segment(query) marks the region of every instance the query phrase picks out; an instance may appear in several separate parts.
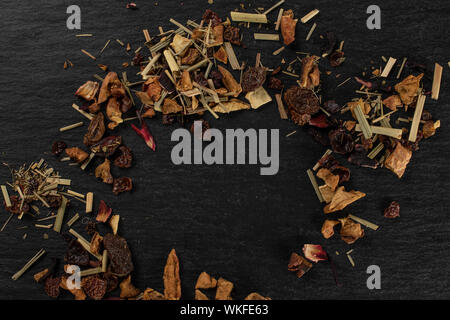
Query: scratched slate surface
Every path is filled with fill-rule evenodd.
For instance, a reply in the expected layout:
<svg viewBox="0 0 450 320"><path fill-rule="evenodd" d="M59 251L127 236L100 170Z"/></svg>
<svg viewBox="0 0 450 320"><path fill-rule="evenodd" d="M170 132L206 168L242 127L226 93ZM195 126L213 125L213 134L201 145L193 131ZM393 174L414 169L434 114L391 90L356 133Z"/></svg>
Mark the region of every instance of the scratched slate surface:
<svg viewBox="0 0 450 320"><path fill-rule="evenodd" d="M166 30L173 27L168 21L171 16L182 23L190 18L198 21L206 7L215 10L223 16L243 2L251 13L255 7L271 7L272 1L216 1L212 6L205 1L158 1L137 1L139 10L126 10L124 1L78 1L82 11L82 31L66 30L66 9L73 1L34 1L0 3L1 38L0 115L1 161L14 166L44 158L64 176L73 179L73 189L81 192L94 191L97 203L102 198L121 216L120 233L127 238L133 251L136 270L133 275L135 284L141 288L151 287L163 291L162 275L167 253L175 247L181 262L182 289L184 298L193 298L196 277L202 270L235 282L234 298L242 298L254 290L274 299L410 299L449 298L450 224L448 209L450 135L446 125L450 119L448 65L448 24L450 8L449 1L422 1L419 6L411 1L382 1L382 30L370 31L365 27L367 1L348 1L339 5L334 1L286 1L284 8L292 8L298 18L317 7L322 12L313 20L319 24L309 43L303 41L313 22L297 27L297 45L281 54L290 62L295 56L295 50L319 54L321 32L334 31L345 43L346 62L329 77L323 76L323 96L344 103L354 97L359 85L352 81L336 88L346 78L358 75L374 61L374 66L383 65L380 56L406 57L428 64L426 86L430 87L434 62L438 62L445 67L439 102L428 100L426 106L443 125L435 137L425 142L414 156L403 179L399 181L390 171L356 168L351 165L352 177L349 186L367 193L367 197L345 210L382 226L377 232L366 230L366 236L350 247L337 236L325 242L319 231L325 216L305 173L325 150L291 122L281 120L274 102L257 111L237 113L214 120L206 115L212 126L218 128L280 128L280 170L276 176L259 176L259 166L174 166L170 159L172 127L164 127L159 119L148 121L158 146L156 153L150 151L127 125L117 129L136 157L132 169L113 172L134 178L136 189L131 193L115 197L108 186L95 180L92 164L85 172L54 159L49 152L52 141L61 139L72 145L81 145L86 126L61 134L57 128L85 119L69 106L77 100L72 93L94 73L101 73L95 63L103 63L118 72L127 71L131 80L138 80L132 68L124 69L121 64L131 59L114 39L131 43L133 50L142 44L144 27L154 36L159 25ZM43 268L53 257L62 257L66 246L54 231L33 228L33 219L26 217L22 222L14 218L0 235L0 299L47 299L43 288L33 282L32 275ZM286 270L290 252L300 250L303 243L322 243L333 258L342 287L335 285L329 264L318 264L301 280ZM250 34L258 29L244 30L248 50L236 50L239 60L253 63L256 52L261 51L263 64L276 67L282 58L270 55L280 44L252 41ZM49 253L15 283L10 277L42 246ZM382 289L370 291L366 286L366 268L373 263L381 267ZM382 210L392 199L401 203L401 218L394 221L384 220ZM82 47L96 56L108 38L113 40L98 61L94 62L80 52ZM353 269L343 253L351 248L356 265ZM10 179L8 168L2 166L0 173L2 183ZM84 208L78 203L73 203L67 217ZM62 66L65 59L70 59L76 67L65 71ZM77 33L94 33L93 38L75 38ZM85 219L72 227L83 233ZM321 61L321 71L332 70L327 61ZM9 216L2 208L0 216L1 225ZM268 16L273 22L278 14L276 10ZM49 240L42 239L44 232L49 234ZM298 133L286 138L295 129Z"/></svg>

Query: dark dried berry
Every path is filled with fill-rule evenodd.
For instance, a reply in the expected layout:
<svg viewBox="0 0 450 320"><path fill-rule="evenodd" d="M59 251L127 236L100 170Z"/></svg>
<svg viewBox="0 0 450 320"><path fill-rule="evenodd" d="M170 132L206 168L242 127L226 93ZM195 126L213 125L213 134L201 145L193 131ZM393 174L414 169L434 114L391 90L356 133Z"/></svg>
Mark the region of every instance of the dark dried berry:
<svg viewBox="0 0 450 320"><path fill-rule="evenodd" d="M74 239L70 241L70 242L64 258L64 261L69 264L72 264L80 266L88 266L89 264L89 254L77 240Z"/></svg>
<svg viewBox="0 0 450 320"><path fill-rule="evenodd" d="M103 279L96 275L92 275L94 276L89 276L82 279L81 286L85 293L91 298L95 300L100 300L103 298L107 291L107 280Z"/></svg>
<svg viewBox="0 0 450 320"><path fill-rule="evenodd" d="M93 235L97 232L97 222L93 220L89 220L87 224L86 225L85 229L88 235L92 236Z"/></svg>
<svg viewBox="0 0 450 320"><path fill-rule="evenodd" d="M208 25L211 21L211 27L214 27L220 24L222 21L218 14L209 9L207 9L204 14L202 18L203 19L205 24Z"/></svg>
<svg viewBox="0 0 450 320"><path fill-rule="evenodd" d="M117 235L109 234L104 236L103 243L104 247L107 251L109 262L109 270L114 274L120 276L126 276L134 270L134 266L132 261L131 252L129 248L125 239Z"/></svg>
<svg viewBox="0 0 450 320"><path fill-rule="evenodd" d="M309 127L307 133L312 136L314 140L324 146L329 146L330 144L329 138L328 137L324 132L319 129L315 127Z"/></svg>
<svg viewBox="0 0 450 320"><path fill-rule="evenodd" d="M313 91L308 89L302 88L298 86L294 86L285 91L284 98L287 104L292 120L297 124L301 126L306 125L309 121L310 117L304 117L304 115L312 115L318 112L320 108L319 101Z"/></svg>
<svg viewBox="0 0 450 320"><path fill-rule="evenodd" d="M392 201L388 207L384 210L384 217L387 218L396 218L400 216L400 205L398 202L394 201Z"/></svg>
<svg viewBox="0 0 450 320"><path fill-rule="evenodd" d="M46 293L49 297L56 298L59 296L60 292L60 287L61 277L52 278L51 276L46 278L45 283L44 289Z"/></svg>
<svg viewBox="0 0 450 320"><path fill-rule="evenodd" d="M127 192L132 190L133 185L132 184L132 179L127 177L122 177L114 179L113 186L113 193L117 195L123 192Z"/></svg>
<svg viewBox="0 0 450 320"><path fill-rule="evenodd" d="M108 272L104 273L104 278L107 282L107 291L108 293L113 291L118 287L119 283L119 278L116 276Z"/></svg>
<svg viewBox="0 0 450 320"><path fill-rule="evenodd" d="M263 85L266 79L266 69L263 67L250 67L243 73L242 78L242 88L244 93L253 91L257 89Z"/></svg>
<svg viewBox="0 0 450 320"><path fill-rule="evenodd" d="M325 102L323 108L328 112L333 114L341 110L342 106L341 106L338 104L333 100L330 100Z"/></svg>
<svg viewBox="0 0 450 320"><path fill-rule="evenodd" d="M114 161L114 165L120 168L130 168L132 164L132 160L133 158L132 154L131 149L125 146L122 146L118 148L121 153L120 156L116 157Z"/></svg>
<svg viewBox="0 0 450 320"><path fill-rule="evenodd" d="M208 87L208 82L205 77L203 72L198 72L194 77L195 82L196 82L201 85L201 86Z"/></svg>
<svg viewBox="0 0 450 320"><path fill-rule="evenodd" d="M52 154L56 156L58 156L62 154L67 147L67 144L65 142L61 141L57 141L53 143L52 148Z"/></svg>
<svg viewBox="0 0 450 320"><path fill-rule="evenodd" d="M172 125L176 120L176 115L170 114L168 114L164 115L163 113L162 117L162 121L163 125Z"/></svg>
<svg viewBox="0 0 450 320"><path fill-rule="evenodd" d="M239 46L241 45L240 29L236 27L231 26L227 26L224 31L223 37L225 41L231 42L233 44Z"/></svg>
<svg viewBox="0 0 450 320"><path fill-rule="evenodd" d="M46 197L46 201L52 209L53 208L59 208L62 202L62 196L58 195L50 195Z"/></svg>
<svg viewBox="0 0 450 320"><path fill-rule="evenodd" d="M270 89L277 90L281 90L285 87L284 86L281 80L277 78L273 77L271 77L269 78L268 87Z"/></svg>
<svg viewBox="0 0 450 320"><path fill-rule="evenodd" d="M132 65L137 66L141 66L139 65L143 62L144 58L139 52L137 53L136 53L132 61Z"/></svg>
<svg viewBox="0 0 450 320"><path fill-rule="evenodd" d="M338 129L333 131L329 132L329 137L332 148L334 152L341 154L347 154L352 152L354 148L354 142L352 137L350 134L346 133L345 129L341 128Z"/></svg>
<svg viewBox="0 0 450 320"><path fill-rule="evenodd" d="M429 121L432 120L432 115L429 111L423 110L422 117L421 115L421 120L425 121Z"/></svg>
<svg viewBox="0 0 450 320"><path fill-rule="evenodd" d="M336 67L340 65L345 61L344 52L340 51L334 51L333 53L329 55L329 58L330 64L332 67Z"/></svg>
<svg viewBox="0 0 450 320"><path fill-rule="evenodd" d="M100 156L108 157L112 155L122 143L122 137L120 136L110 136L105 138L96 144L91 147L91 151Z"/></svg>
<svg viewBox="0 0 450 320"><path fill-rule="evenodd" d="M375 159L371 159L367 157L367 151L362 145L358 144L354 147L354 150L350 155L348 159L349 162L358 166L370 168L375 169L378 167L378 163Z"/></svg>
<svg viewBox="0 0 450 320"><path fill-rule="evenodd" d="M16 214L21 214L22 212L26 213L28 212L30 207L29 206L27 202L24 202L22 206L22 209L20 209L22 201L21 200L18 196L14 195L12 196L10 196L10 198L11 206L9 207L6 206L6 202L4 201L3 203L6 210L11 213Z"/></svg>
<svg viewBox="0 0 450 320"><path fill-rule="evenodd" d="M314 126L320 128L328 128L330 125L325 114L322 114L318 116L309 120L309 125Z"/></svg>
<svg viewBox="0 0 450 320"><path fill-rule="evenodd" d="M83 142L87 147L89 147L94 144L100 141L102 138L106 130L104 122L104 117L103 115L100 111L91 121L89 125L87 133L84 135Z"/></svg>
<svg viewBox="0 0 450 320"><path fill-rule="evenodd" d="M219 71L215 70L210 73L210 77L213 81L215 88L218 89L223 87L223 85L222 81L223 77L221 73Z"/></svg>

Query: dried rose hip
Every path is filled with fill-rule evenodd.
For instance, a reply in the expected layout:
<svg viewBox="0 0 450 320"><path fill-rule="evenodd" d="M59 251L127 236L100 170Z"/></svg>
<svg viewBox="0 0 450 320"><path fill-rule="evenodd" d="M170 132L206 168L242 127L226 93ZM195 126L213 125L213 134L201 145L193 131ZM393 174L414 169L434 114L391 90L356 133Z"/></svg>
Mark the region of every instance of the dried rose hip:
<svg viewBox="0 0 450 320"><path fill-rule="evenodd" d="M95 300L100 300L103 298L107 291L107 280L103 279L96 275L91 275L93 276L89 276L82 279L81 286L85 293L91 298Z"/></svg>
<svg viewBox="0 0 450 320"><path fill-rule="evenodd" d="M49 297L56 298L59 296L60 292L60 287L61 277L52 278L51 276L46 278L44 288L46 293Z"/></svg>
<svg viewBox="0 0 450 320"><path fill-rule="evenodd" d="M109 262L109 271L116 275L121 276L126 276L134 270L134 267L131 256L131 252L129 248L125 239L117 235L109 234L104 236L103 243L104 247L107 251Z"/></svg>
<svg viewBox="0 0 450 320"><path fill-rule="evenodd" d="M281 80L277 78L273 77L271 77L269 78L268 87L270 89L277 90L281 90L285 87L284 86Z"/></svg>
<svg viewBox="0 0 450 320"><path fill-rule="evenodd" d="M89 264L89 254L77 240L74 239L70 241L70 242L64 258L64 261L69 264L72 264L80 266L88 266Z"/></svg>
<svg viewBox="0 0 450 320"><path fill-rule="evenodd" d="M233 44L239 46L241 45L240 30L239 28L231 26L227 26L224 31L223 37L225 41L231 42Z"/></svg>
<svg viewBox="0 0 450 320"><path fill-rule="evenodd" d="M96 144L91 147L91 151L95 153L100 156L108 157L112 155L122 143L122 137L120 136L110 136L105 138Z"/></svg>
<svg viewBox="0 0 450 320"><path fill-rule="evenodd" d="M88 132L84 135L83 142L87 147L88 147L100 141L102 138L106 130L104 122L104 117L102 113L100 112L94 117L90 123L88 128Z"/></svg>
<svg viewBox="0 0 450 320"><path fill-rule="evenodd" d="M211 20L211 27L214 27L220 24L222 21L218 14L209 9L207 9L204 14L202 18L207 26L210 22Z"/></svg>
<svg viewBox="0 0 450 320"><path fill-rule="evenodd" d="M62 200L62 196L58 195L50 195L46 197L46 202L48 203L51 208L59 208L61 204Z"/></svg>
<svg viewBox="0 0 450 320"><path fill-rule="evenodd" d="M371 159L367 157L367 151L364 147L363 145L357 144L354 148L353 152L350 155L348 159L349 162L358 166L375 169L378 167L378 163L375 159Z"/></svg>
<svg viewBox="0 0 450 320"><path fill-rule="evenodd" d="M132 190L133 185L132 184L132 179L127 177L122 177L114 179L113 186L113 193L117 195L123 192L127 192Z"/></svg>
<svg viewBox="0 0 450 320"><path fill-rule="evenodd" d="M309 122L310 117L305 117L304 114L309 116L318 112L320 108L319 101L315 95L312 90L301 88L298 86L294 86L285 91L284 98L286 102L293 121L299 125L302 126Z"/></svg>
<svg viewBox="0 0 450 320"><path fill-rule="evenodd" d="M353 139L351 135L345 132L345 129L341 128L338 129L333 131L329 132L329 137L332 148L334 152L341 154L347 154L352 152L354 148L354 143Z"/></svg>
<svg viewBox="0 0 450 320"><path fill-rule="evenodd" d="M130 168L132 163L133 156L132 155L131 149L125 146L120 146L119 149L121 153L121 155L114 159L114 165L120 168Z"/></svg>
<svg viewBox="0 0 450 320"><path fill-rule="evenodd" d="M58 156L62 154L67 147L67 144L65 142L61 141L57 141L52 144L52 154L56 156Z"/></svg>
<svg viewBox="0 0 450 320"><path fill-rule="evenodd" d="M263 85L266 79L266 69L263 67L250 67L243 73L242 80L242 84L243 92L249 92L253 91L257 89Z"/></svg>
<svg viewBox="0 0 450 320"><path fill-rule="evenodd" d="M398 202L394 201L392 201L388 207L384 210L384 217L387 218L396 218L400 216L400 205Z"/></svg>
<svg viewBox="0 0 450 320"><path fill-rule="evenodd" d="M18 196L14 195L12 196L10 196L11 206L12 207L8 207L7 208L5 200L4 203L3 201L5 209L9 212L15 214L21 214L21 212L27 213L28 212L30 207L29 207L28 203L24 202L22 206L22 211L20 208L22 202L20 198Z"/></svg>

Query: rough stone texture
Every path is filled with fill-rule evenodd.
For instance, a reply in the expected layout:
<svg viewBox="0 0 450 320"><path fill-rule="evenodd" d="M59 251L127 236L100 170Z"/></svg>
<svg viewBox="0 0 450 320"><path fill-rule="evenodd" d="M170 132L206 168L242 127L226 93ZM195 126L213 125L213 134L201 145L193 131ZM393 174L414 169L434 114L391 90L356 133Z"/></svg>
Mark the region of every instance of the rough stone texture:
<svg viewBox="0 0 450 320"><path fill-rule="evenodd" d="M1 161L16 165L45 157L56 170L73 179L73 189L81 192L94 191L97 205L101 197L121 215L120 234L126 238L133 252L136 270L133 282L139 288L151 287L163 292L162 276L167 253L175 247L180 260L182 290L185 298L193 298L195 281L202 271L225 278L236 284L233 296L243 298L250 292L256 291L274 299L291 299L450 298L448 266L450 259L450 223L448 208L450 135L446 125L450 118L448 65L449 1L382 1L382 30L370 32L365 25L368 1L349 1L339 5L334 1L287 1L283 8L292 8L299 19L315 7L322 12L313 20L319 24L308 44L304 40L313 22L297 25L298 45L276 57L270 53L282 45L252 40L251 33L245 30L244 41L251 50L235 50L240 61L254 61L256 52L261 51L264 65L276 66L284 55L289 62L295 57L294 50L319 53L320 44L319 33L333 30L345 43L346 62L332 73L343 74L340 78L322 76L324 98L333 98L342 103L348 102L359 85L351 81L336 89L337 85L348 77L358 75L373 60L382 66L381 55L425 61L431 69L435 61L445 66L440 101L428 100L425 108L444 124L435 137L422 144L420 151L415 154L402 180L398 180L390 171L352 168L351 187L367 193L367 197L351 206L346 211L381 225L378 231L367 230L367 235L350 248L337 237L325 241L319 232L325 217L306 175L306 169L313 166L325 150L292 123L281 120L274 102L256 111L224 115L218 122L206 117L215 128L280 128L280 172L274 177L261 177L257 166L173 166L170 159L172 129L162 125L159 119L147 121L157 142L157 153L152 152L126 124L117 130L136 157L134 167L120 173L134 178L136 190L114 197L109 186L96 181L92 164L84 173L75 167L56 161L50 153L52 141L63 140L70 146L80 145L88 124L60 135L58 127L86 120L71 108L75 90L95 73L100 73L96 63L106 64L117 72L127 71L132 81L135 68L122 69L122 63L131 59L114 39L130 42L134 51L145 40L141 30L147 27L153 36L160 24L166 31L175 27L168 22L171 16L181 23L192 17L198 21L206 8L217 10L222 17L245 1L216 1L212 7L205 1L157 1L136 1L140 10L126 10L124 1L82 1L82 31L68 31L65 26L66 8L72 1L49 1L3 2L1 6L2 25L0 59L0 117ZM43 288L35 286L32 275L48 263L50 256L63 257L65 245L59 236L51 231L48 240L41 239L45 229L16 230L20 226L32 224L32 219L26 218L21 222L14 218L0 235L0 298L46 299ZM335 286L330 266L319 263L301 280L286 269L291 251L300 252L303 243L323 244L334 259L342 288ZM9 279L41 246L51 252L16 282ZM368 290L366 268L373 264L381 266L382 290ZM402 205L402 217L394 221L383 218L383 210L394 199ZM113 41L95 63L79 51L82 47L96 56L109 37ZM353 247L356 267L352 268L344 255L334 256L335 251L345 252ZM252 7L271 6L275 1L251 1ZM7 167L0 168L0 181L10 180ZM66 57L76 65L73 69L62 70ZM94 38L75 38L77 33L94 33ZM0 217L2 225L8 216L2 208ZM273 22L278 14L276 10L268 16ZM73 228L81 231L83 226L79 221ZM298 131L295 135L285 138L293 129ZM21 240L25 231L29 238Z"/></svg>

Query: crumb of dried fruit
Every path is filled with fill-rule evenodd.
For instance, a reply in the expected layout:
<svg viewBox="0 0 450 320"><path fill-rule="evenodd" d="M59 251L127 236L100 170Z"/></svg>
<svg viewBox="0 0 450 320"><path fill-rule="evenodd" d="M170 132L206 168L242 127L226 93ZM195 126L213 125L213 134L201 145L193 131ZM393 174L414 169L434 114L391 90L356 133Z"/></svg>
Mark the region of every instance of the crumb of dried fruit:
<svg viewBox="0 0 450 320"><path fill-rule="evenodd" d="M200 55L199 51L198 50L194 48L189 48L191 49L188 49L181 61L182 65L193 65L198 59Z"/></svg>
<svg viewBox="0 0 450 320"><path fill-rule="evenodd" d="M204 293L197 289L195 291L195 300L209 300L209 299Z"/></svg>
<svg viewBox="0 0 450 320"><path fill-rule="evenodd" d="M106 160L95 169L95 177L97 178L101 178L103 182L104 183L108 184L112 184L114 180L110 170L110 159L109 161L106 157L105 159Z"/></svg>
<svg viewBox="0 0 450 320"><path fill-rule="evenodd" d="M109 263L109 270L113 273L120 276L126 276L134 270L134 267L131 256L131 252L129 248L125 239L117 235L109 234L104 236L103 243L104 247L107 251Z"/></svg>
<svg viewBox="0 0 450 320"><path fill-rule="evenodd" d="M441 127L440 126L440 120L434 122L431 120L427 120L424 124L422 130L424 138L426 138L426 139L432 136L436 133L437 128Z"/></svg>
<svg viewBox="0 0 450 320"><path fill-rule="evenodd" d="M339 176L337 175L331 174L333 173L329 170L325 168L321 168L317 173L317 177L321 179L330 187L332 191L335 191L339 183Z"/></svg>
<svg viewBox="0 0 450 320"><path fill-rule="evenodd" d="M386 159L384 163L386 168L387 168L396 174L400 178L402 177L405 171L407 166L409 163L412 156L412 151L405 147L398 141L396 147L394 150Z"/></svg>
<svg viewBox="0 0 450 320"><path fill-rule="evenodd" d="M56 298L59 296L60 292L60 287L61 277L57 277L53 278L54 277L50 276L46 278L44 288L46 293L49 297Z"/></svg>
<svg viewBox="0 0 450 320"><path fill-rule="evenodd" d="M120 215L112 215L112 217L110 219L109 224L112 230L114 235L118 234L117 233L120 219Z"/></svg>
<svg viewBox="0 0 450 320"><path fill-rule="evenodd" d="M284 86L282 82L280 79L274 77L270 77L268 83L268 88L274 90L281 90L285 87Z"/></svg>
<svg viewBox="0 0 450 320"><path fill-rule="evenodd" d="M327 254L324 250L321 245L305 244L303 248L303 253L307 259L316 263L320 261L328 260L328 258Z"/></svg>
<svg viewBox="0 0 450 320"><path fill-rule="evenodd" d="M64 276L61 277L60 288L61 288L70 292L74 295L75 300L86 300L86 295L82 289L81 288L77 289L78 288L69 289L69 287L67 285L68 277Z"/></svg>
<svg viewBox="0 0 450 320"><path fill-rule="evenodd" d="M348 133L346 132L344 128L339 128L337 129L329 132L328 136L332 147L333 151L340 154L344 154L351 153L353 150L355 145L352 136Z"/></svg>
<svg viewBox="0 0 450 320"><path fill-rule="evenodd" d="M81 286L85 293L91 298L95 300L100 300L105 296L107 288L107 280L103 279L96 275L91 275L93 276L88 276L83 278L81 282Z"/></svg>
<svg viewBox="0 0 450 320"><path fill-rule="evenodd" d="M113 192L116 196L117 195L121 193L131 191L133 187L132 183L132 179L127 177L122 177L114 179L113 186Z"/></svg>
<svg viewBox="0 0 450 320"><path fill-rule="evenodd" d="M58 156L63 153L66 148L67 148L67 144L65 142L61 141L55 141L52 145L52 153L53 155Z"/></svg>
<svg viewBox="0 0 450 320"><path fill-rule="evenodd" d="M303 58L302 63L302 70L301 74L300 87L308 89L313 89L320 84L320 73L319 68L317 62L318 56L311 56Z"/></svg>
<svg viewBox="0 0 450 320"><path fill-rule="evenodd" d="M83 142L85 145L89 147L94 144L100 141L102 138L105 132L106 128L105 129L104 118L103 113L100 112L92 119L89 125L87 133L84 135Z"/></svg>
<svg viewBox="0 0 450 320"><path fill-rule="evenodd" d="M339 220L341 224L341 229L340 231L341 239L348 244L352 244L364 236L364 231L361 227L361 224L355 222L351 219L347 217L348 218L339 219Z"/></svg>
<svg viewBox="0 0 450 320"><path fill-rule="evenodd" d="M281 18L281 24L280 22L281 31L285 45L288 45L295 41L295 30L298 19L293 19L294 15L292 10L286 10Z"/></svg>
<svg viewBox="0 0 450 320"><path fill-rule="evenodd" d="M384 210L384 217L387 218L396 218L400 216L400 205L398 202L394 201L392 201L388 207Z"/></svg>
<svg viewBox="0 0 450 320"><path fill-rule="evenodd" d="M45 269L37 273L33 276L34 280L39 283L40 282L43 280L48 276L50 272L48 268Z"/></svg>
<svg viewBox="0 0 450 320"><path fill-rule="evenodd" d="M129 276L123 280L120 284L120 298L131 298L135 297L140 294L140 290L135 287L131 282L131 275L127 275Z"/></svg>
<svg viewBox="0 0 450 320"><path fill-rule="evenodd" d="M354 202L366 196L366 194L359 191L354 190L346 192L344 186L340 186L337 190L331 202L325 206L323 210L326 214L342 210L349 205Z"/></svg>
<svg viewBox="0 0 450 320"><path fill-rule="evenodd" d="M80 266L88 266L89 264L89 254L77 240L74 239L69 242L68 248L65 255L64 260L66 263L75 265Z"/></svg>
<svg viewBox="0 0 450 320"><path fill-rule="evenodd" d="M96 254L97 254L101 251L100 250L102 244L103 238L97 231L92 237L90 244L90 251Z"/></svg>
<svg viewBox="0 0 450 320"><path fill-rule="evenodd" d="M22 210L20 207L22 202L19 196L13 195L14 196L10 196L10 198L11 206L9 207L6 206L6 202L4 200L3 202L5 210L11 213L18 215L22 213L26 213L28 212L30 207L28 204L29 203L24 202L22 206Z"/></svg>
<svg viewBox="0 0 450 320"><path fill-rule="evenodd" d="M151 288L148 288L144 291L142 299L145 300L165 300L165 299L164 295Z"/></svg>
<svg viewBox="0 0 450 320"><path fill-rule="evenodd" d="M179 273L179 261L175 249L172 249L168 256L165 268L164 269L164 277L163 275L164 282L164 295L167 300L179 300L181 296L181 285Z"/></svg>
<svg viewBox="0 0 450 320"><path fill-rule="evenodd" d="M213 277L211 277L208 273L204 272L202 272L199 276L196 283L195 288L196 289L204 289L215 288L217 284L217 280Z"/></svg>
<svg viewBox="0 0 450 320"><path fill-rule="evenodd" d="M296 272L297 277L300 278L307 272L311 269L312 265L310 262L309 262L303 257L294 252L294 253L291 254L290 259L288 265L288 270L292 272Z"/></svg>
<svg viewBox="0 0 450 320"><path fill-rule="evenodd" d="M222 278L219 278L217 282L217 287L215 299L218 300L232 300L231 296L231 292L232 292L234 286L232 282L229 281Z"/></svg>
<svg viewBox="0 0 450 320"><path fill-rule="evenodd" d="M399 95L393 95L389 97L385 99L384 99L382 103L388 108L393 111L397 110L397 107L401 107L402 106L402 102Z"/></svg>
<svg viewBox="0 0 450 320"><path fill-rule="evenodd" d="M171 114L181 112L183 109L183 107L178 104L175 100L169 98L165 98L167 99L164 99L164 103L161 109L162 109L163 114Z"/></svg>
<svg viewBox="0 0 450 320"><path fill-rule="evenodd" d="M66 148L65 151L68 156L73 160L78 163L80 163L87 159L89 155L84 151L81 149L77 147L74 147L70 148Z"/></svg>
<svg viewBox="0 0 450 320"><path fill-rule="evenodd" d="M260 293L252 292L254 293L250 293L244 300L271 300L271 298L267 297L265 297L259 294Z"/></svg>
<svg viewBox="0 0 450 320"><path fill-rule="evenodd" d="M241 44L240 29L236 27L234 27L230 25L225 28L223 36L225 41L227 41L235 45L240 46Z"/></svg>
<svg viewBox="0 0 450 320"><path fill-rule="evenodd" d="M88 81L80 87L76 92L75 95L79 96L83 98L88 101L95 99L95 97L99 89L99 83L97 82L92 81Z"/></svg>
<svg viewBox="0 0 450 320"><path fill-rule="evenodd" d="M403 104L408 105L412 104L415 99L418 95L419 92L420 82L424 75L423 73L417 76L411 75L407 77L401 82L396 85L395 86L395 90L399 93L401 100Z"/></svg>
<svg viewBox="0 0 450 320"><path fill-rule="evenodd" d="M209 9L206 9L205 13L203 15L202 20L204 20L205 25L208 25L211 21L211 27L214 27L222 23L222 19L219 17L217 13Z"/></svg>
<svg viewBox="0 0 450 320"><path fill-rule="evenodd" d="M242 78L242 88L244 93L250 92L255 90L263 85L266 79L266 69L263 67L258 67L260 66L256 67L250 67L243 73Z"/></svg>
<svg viewBox="0 0 450 320"><path fill-rule="evenodd" d="M338 223L339 225L339 221L334 220L330 220L326 219L322 227L321 232L324 238L327 239L331 238L334 234L334 228Z"/></svg>
<svg viewBox="0 0 450 320"><path fill-rule="evenodd" d="M301 88L298 86L293 86L286 91L284 95L284 100L286 101L292 120L298 125L302 126L308 123L310 119L310 115L312 115L318 112L320 107L318 98L314 94L312 90Z"/></svg>
<svg viewBox="0 0 450 320"><path fill-rule="evenodd" d="M132 164L132 160L133 158L132 154L131 149L125 146L121 146L120 145L119 150L122 153L117 157L116 157L114 161L114 165L120 168L130 168Z"/></svg>

